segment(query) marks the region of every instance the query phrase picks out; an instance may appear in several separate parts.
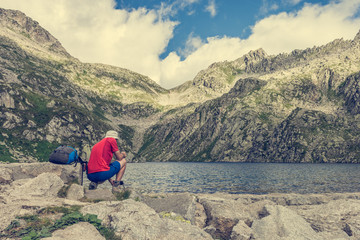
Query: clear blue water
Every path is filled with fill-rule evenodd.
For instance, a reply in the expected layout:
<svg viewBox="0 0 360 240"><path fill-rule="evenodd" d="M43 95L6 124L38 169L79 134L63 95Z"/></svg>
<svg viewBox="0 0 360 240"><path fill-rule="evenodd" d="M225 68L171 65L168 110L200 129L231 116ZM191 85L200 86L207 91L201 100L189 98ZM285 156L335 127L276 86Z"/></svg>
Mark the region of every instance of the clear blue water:
<svg viewBox="0 0 360 240"><path fill-rule="evenodd" d="M223 192L236 194L245 193L258 194L275 193L317 193L340 192L360 192L360 164L305 164L259 163L171 163L150 163L128 163L125 175L123 179L126 185L144 192L177 192L206 193Z"/></svg>

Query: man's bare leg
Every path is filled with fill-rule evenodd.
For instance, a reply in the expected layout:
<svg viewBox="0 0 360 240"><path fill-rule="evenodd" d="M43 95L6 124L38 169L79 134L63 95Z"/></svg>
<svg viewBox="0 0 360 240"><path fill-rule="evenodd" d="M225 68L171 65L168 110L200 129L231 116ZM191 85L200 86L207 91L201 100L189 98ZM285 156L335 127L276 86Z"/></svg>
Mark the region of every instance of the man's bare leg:
<svg viewBox="0 0 360 240"><path fill-rule="evenodd" d="M125 172L126 166L126 161L127 160L123 159L119 161L121 167L120 171L116 174L116 181L121 181L122 178Z"/></svg>

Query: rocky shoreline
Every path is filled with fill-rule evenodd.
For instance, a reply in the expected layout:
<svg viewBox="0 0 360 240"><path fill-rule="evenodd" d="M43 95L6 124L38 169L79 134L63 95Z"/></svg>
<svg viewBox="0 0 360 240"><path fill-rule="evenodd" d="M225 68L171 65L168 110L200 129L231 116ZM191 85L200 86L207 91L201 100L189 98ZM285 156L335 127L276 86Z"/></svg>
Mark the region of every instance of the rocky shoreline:
<svg viewBox="0 0 360 240"><path fill-rule="evenodd" d="M74 183L79 176L78 167L56 165L49 163L33 163L29 164L0 164L0 239L19 239L10 234L10 229L20 229L26 216L39 216L45 209L54 208L68 208L77 207L81 217L73 224L69 224L51 232L51 236L44 238L49 240L68 239L105 239L94 226L89 217L82 216L96 216L96 222L113 231L115 237L120 236L122 240L131 239L227 239L235 240L256 239L360 239L360 193L302 194L269 194L263 195L241 194L227 194L223 193L207 194L174 193L170 194L142 194L133 189L126 189L131 193L128 199L120 201L107 189L88 190L84 187ZM61 218L61 214L52 212L46 215L47 219Z"/></svg>

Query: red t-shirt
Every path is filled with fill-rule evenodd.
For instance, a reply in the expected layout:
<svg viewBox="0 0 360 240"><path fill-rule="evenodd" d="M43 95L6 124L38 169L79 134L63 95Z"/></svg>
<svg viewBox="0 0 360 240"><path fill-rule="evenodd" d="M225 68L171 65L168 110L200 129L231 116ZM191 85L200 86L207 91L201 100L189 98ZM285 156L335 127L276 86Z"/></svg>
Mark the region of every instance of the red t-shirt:
<svg viewBox="0 0 360 240"><path fill-rule="evenodd" d="M113 153L119 150L117 144L116 139L114 138L105 138L93 146L90 156L88 164L88 174L96 172L107 171L110 169L109 165L111 162L113 155Z"/></svg>

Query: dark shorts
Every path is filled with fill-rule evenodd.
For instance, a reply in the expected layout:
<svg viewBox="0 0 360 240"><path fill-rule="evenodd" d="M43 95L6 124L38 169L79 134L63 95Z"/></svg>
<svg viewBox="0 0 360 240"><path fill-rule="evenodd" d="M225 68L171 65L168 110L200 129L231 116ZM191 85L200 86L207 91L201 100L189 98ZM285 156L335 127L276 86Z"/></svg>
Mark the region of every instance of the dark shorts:
<svg viewBox="0 0 360 240"><path fill-rule="evenodd" d="M115 175L120 171L121 167L120 163L117 161L115 161L109 165L110 169L107 171L98 172L92 173L87 175L88 179L93 182L101 182L105 181L109 179Z"/></svg>

